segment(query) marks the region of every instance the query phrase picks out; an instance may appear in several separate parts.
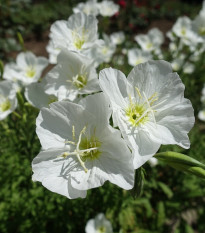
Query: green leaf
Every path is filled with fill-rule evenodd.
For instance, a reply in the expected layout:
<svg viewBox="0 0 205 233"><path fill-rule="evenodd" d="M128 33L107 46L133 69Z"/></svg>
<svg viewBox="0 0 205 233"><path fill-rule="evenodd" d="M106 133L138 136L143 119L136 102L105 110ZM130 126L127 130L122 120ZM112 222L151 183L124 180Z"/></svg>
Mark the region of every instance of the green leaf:
<svg viewBox="0 0 205 233"><path fill-rule="evenodd" d="M165 209L164 204L161 200L158 204L157 209L158 213L157 218L157 227L160 228L163 226L165 219L166 215L165 217Z"/></svg>
<svg viewBox="0 0 205 233"><path fill-rule="evenodd" d="M173 195L173 193L171 189L165 184L161 182L158 182L158 184L162 190L167 196L169 198L171 198Z"/></svg>
<svg viewBox="0 0 205 233"><path fill-rule="evenodd" d="M181 171L190 173L195 175L201 178L204 178L205 180L205 165L194 159L190 157L180 153L174 152L170 152L163 152L155 154L155 157L160 160L166 163L170 166L176 169Z"/></svg>

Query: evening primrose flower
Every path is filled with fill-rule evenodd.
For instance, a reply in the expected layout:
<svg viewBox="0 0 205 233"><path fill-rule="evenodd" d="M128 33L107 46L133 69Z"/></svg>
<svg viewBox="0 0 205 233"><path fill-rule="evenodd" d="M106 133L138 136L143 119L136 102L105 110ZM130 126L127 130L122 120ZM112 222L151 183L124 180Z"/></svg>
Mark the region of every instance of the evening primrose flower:
<svg viewBox="0 0 205 233"><path fill-rule="evenodd" d="M152 59L152 55L148 52L138 49L133 49L135 48L128 50L128 64L132 66L135 66L141 63L143 63L147 61Z"/></svg>
<svg viewBox="0 0 205 233"><path fill-rule="evenodd" d="M205 121L205 110L200 110L198 114L198 118L202 121Z"/></svg>
<svg viewBox="0 0 205 233"><path fill-rule="evenodd" d="M162 32L158 29L156 28L152 28L154 29L149 30L148 34L145 35L141 34L140 34L136 36L135 35L135 39L144 51L153 51L158 53L157 49L158 50L159 50L161 45L164 41L164 37Z"/></svg>
<svg viewBox="0 0 205 233"><path fill-rule="evenodd" d="M205 14L203 15L204 14L199 14L194 20L192 23L192 28L195 33L201 38L202 38L202 41L201 42L205 41Z"/></svg>
<svg viewBox="0 0 205 233"><path fill-rule="evenodd" d="M14 111L17 106L17 101L15 88L13 86L12 82L8 81L9 80L5 80L0 82L0 120L1 120L5 119L8 115Z"/></svg>
<svg viewBox="0 0 205 233"><path fill-rule="evenodd" d="M110 17L116 14L119 10L119 5L118 5L111 1L103 0L105 1L103 1L99 3L98 2L99 14L105 17L108 17L106 16Z"/></svg>
<svg viewBox="0 0 205 233"><path fill-rule="evenodd" d="M79 12L70 16L67 21L65 20L59 20L52 24L50 31L50 36L49 34L50 40L49 47L47 48L48 52L52 53L53 56L56 56L56 53L61 51L62 48L67 48L68 50L75 51L79 53L83 53L83 51L92 48L98 41L97 24L98 22L95 16L91 15L87 15L83 12ZM52 48L53 45L53 50Z"/></svg>
<svg viewBox="0 0 205 233"><path fill-rule="evenodd" d="M92 15L97 16L99 13L98 4L96 0L90 0L84 3L83 2L78 4L77 6L73 8L73 11L74 13L83 12L88 15Z"/></svg>
<svg viewBox="0 0 205 233"><path fill-rule="evenodd" d="M194 117L192 105L189 100L184 98L184 86L176 73L172 73L171 65L167 62L163 61L148 61L133 68L127 79L123 73L118 70L110 68L102 70L100 73L100 85L103 91L109 97L113 111L113 119L114 125L119 127L124 138L133 152L134 156L134 165L135 169L141 166L155 154L159 148L161 144L177 144L184 148L189 148L190 144L187 134L194 124Z"/></svg>
<svg viewBox="0 0 205 233"><path fill-rule="evenodd" d="M132 163L132 156L130 151L127 147L125 142L121 137L119 130L113 129L109 124L109 120L111 113L108 102L103 93L85 97L77 105L68 101L61 101L50 104L50 108L42 108L36 122L37 127L36 131L42 146L42 150L32 162L32 168L34 173L32 179L35 181L39 181L49 190L65 196L71 199L79 197L85 198L87 189L102 186L107 180L125 189L132 189L134 182L134 169Z"/></svg>
<svg viewBox="0 0 205 233"><path fill-rule="evenodd" d="M125 39L125 35L123 31L119 31L121 32L116 32L111 34L110 36L111 40L115 45L119 45L123 43Z"/></svg>
<svg viewBox="0 0 205 233"><path fill-rule="evenodd" d="M20 53L19 53L16 59L16 65L15 63L7 64L5 67L4 78L10 80L16 81L16 80L20 81L23 85L27 85L31 83L37 82L41 76L42 72L47 65L48 65L48 61L46 58L42 57L37 57L31 52L22 52Z"/></svg>
<svg viewBox="0 0 205 233"><path fill-rule="evenodd" d="M77 95L81 94L89 94L100 91L99 82L97 76L96 70L93 66L93 61L86 57L80 54L72 52L64 48L59 55L57 61L58 59L58 64L47 74L46 79L47 83L45 87L47 95L48 94L57 96L59 100L68 99L72 101L77 98Z"/></svg>
<svg viewBox="0 0 205 233"><path fill-rule="evenodd" d="M106 219L105 215L102 213L98 214L94 219L90 219L87 223L85 228L85 232L88 233L111 233L113 232L111 223L110 221Z"/></svg>

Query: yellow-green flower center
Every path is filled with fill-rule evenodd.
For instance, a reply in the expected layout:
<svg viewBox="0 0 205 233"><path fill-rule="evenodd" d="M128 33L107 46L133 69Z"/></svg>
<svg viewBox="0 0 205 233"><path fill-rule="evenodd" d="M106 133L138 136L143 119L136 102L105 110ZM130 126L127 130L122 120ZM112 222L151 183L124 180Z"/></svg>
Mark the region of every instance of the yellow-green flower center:
<svg viewBox="0 0 205 233"><path fill-rule="evenodd" d="M73 41L74 41L73 43L75 47L77 50L81 50L83 45L84 45L85 41L85 29L83 29L82 31L82 35L80 32L80 35L77 31L73 31L72 33Z"/></svg>
<svg viewBox="0 0 205 233"><path fill-rule="evenodd" d="M138 58L135 62L135 66L136 65L143 63L143 59L142 58Z"/></svg>
<svg viewBox="0 0 205 233"><path fill-rule="evenodd" d="M82 89L85 85L86 87L87 82L87 78L86 75L78 75L73 79L73 83L77 88Z"/></svg>
<svg viewBox="0 0 205 233"><path fill-rule="evenodd" d="M66 146L67 144L74 145L75 147L74 151L70 152L65 152L59 156L65 158L68 156L72 155L76 156L80 164L86 173L88 172L88 170L85 165L85 162L88 160L94 160L98 158L100 156L101 152L99 149L101 145L101 143L95 136L95 132L94 135L92 137L88 137L86 133L86 126L82 129L79 135L78 139L76 139L75 131L75 127L73 125L72 132L73 141L65 141Z"/></svg>
<svg viewBox="0 0 205 233"><path fill-rule="evenodd" d="M94 148L100 148L101 144L99 140L95 137L94 136L90 138L84 137L83 139L82 137L79 147L80 150L84 150ZM84 153L81 157L82 160L84 161L89 160L93 160L97 159L100 155L101 153L99 149L95 149L95 150L88 151L84 152Z"/></svg>
<svg viewBox="0 0 205 233"><path fill-rule="evenodd" d="M135 88L136 93L139 97L139 99L133 101L132 97L130 95L129 100L129 104L127 108L126 110L125 108L125 114L128 118L128 121L135 127L140 126L138 125L146 123L149 119L151 114L155 123L156 123L154 114L155 110L153 110L152 106L154 103L154 102L158 100L157 93L155 92L151 97L147 98L146 94L144 92L140 93L140 91L136 86Z"/></svg>
<svg viewBox="0 0 205 233"><path fill-rule="evenodd" d="M98 233L106 233L106 228L104 226L100 226L97 230L98 230Z"/></svg>
<svg viewBox="0 0 205 233"><path fill-rule="evenodd" d="M75 40L74 44L77 49L80 50L85 42L85 41L86 40L82 39L79 38Z"/></svg>
<svg viewBox="0 0 205 233"><path fill-rule="evenodd" d="M147 43L146 47L147 49L151 49L153 46L154 45L150 42L148 43Z"/></svg>
<svg viewBox="0 0 205 233"><path fill-rule="evenodd" d="M184 37L186 34L186 29L184 28L181 29L181 33Z"/></svg>
<svg viewBox="0 0 205 233"><path fill-rule="evenodd" d="M48 104L50 104L57 101L58 99L56 96L52 95L49 96L49 100Z"/></svg>
<svg viewBox="0 0 205 233"><path fill-rule="evenodd" d="M126 110L126 115L129 119L129 120L132 124L132 125L136 127L137 126L140 124L144 124L147 120L148 122L148 115L149 113L144 114L146 110L145 106L143 105L134 104L132 103Z"/></svg>
<svg viewBox="0 0 205 233"><path fill-rule="evenodd" d="M33 67L29 67L26 72L26 76L29 78L33 78L35 76L36 72L36 71Z"/></svg>
<svg viewBox="0 0 205 233"><path fill-rule="evenodd" d="M199 29L199 33L201 36L205 36L205 27L200 27Z"/></svg>
<svg viewBox="0 0 205 233"><path fill-rule="evenodd" d="M4 112L10 109L11 108L11 104L9 100L7 98L5 101L0 104L0 109L3 113Z"/></svg>

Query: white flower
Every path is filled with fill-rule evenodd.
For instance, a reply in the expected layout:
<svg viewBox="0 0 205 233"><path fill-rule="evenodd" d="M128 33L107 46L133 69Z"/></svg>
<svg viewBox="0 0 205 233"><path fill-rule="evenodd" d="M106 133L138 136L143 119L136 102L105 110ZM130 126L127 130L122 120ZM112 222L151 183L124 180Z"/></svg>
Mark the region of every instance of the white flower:
<svg viewBox="0 0 205 233"><path fill-rule="evenodd" d="M95 16L91 15L86 15L85 13L79 12L79 13L71 15L68 19L68 21L64 20L59 20L54 23L51 27L50 37L51 41L48 48L47 47L48 52L50 52L54 57L59 49L59 51L63 48L67 48L68 50L75 51L81 53L85 50L92 48L97 42L98 44L97 24L98 22ZM53 50L52 48L53 45Z"/></svg>
<svg viewBox="0 0 205 233"><path fill-rule="evenodd" d="M187 62L186 62L183 67L183 72L186 74L190 74L194 72L195 67L193 63Z"/></svg>
<svg viewBox="0 0 205 233"><path fill-rule="evenodd" d="M111 233L113 232L112 227L112 226L109 220L107 220L103 213L101 213L97 215L94 219L90 219L87 223L85 228L85 232L88 233Z"/></svg>
<svg viewBox="0 0 205 233"><path fill-rule="evenodd" d="M190 18L186 17L188 16L182 16L184 17L179 17L173 27L172 30L178 37L182 37L183 38L189 36L191 34L192 34L191 26L191 22Z"/></svg>
<svg viewBox="0 0 205 233"><path fill-rule="evenodd" d="M176 144L189 149L190 143L187 134L193 126L194 122L193 108L189 100L184 98L184 86L176 73L172 73L171 65L164 61L148 61L133 68L127 79L123 73L117 70L111 68L102 70L100 73L100 85L103 91L108 97L111 103L113 110L113 121L115 126L119 126L123 136L132 150L134 155L134 165L135 169L142 165L156 153L161 144Z"/></svg>
<svg viewBox="0 0 205 233"><path fill-rule="evenodd" d="M101 15L105 17L107 16L110 17L116 14L119 10L119 5L118 5L111 1L103 0L105 1L103 1L100 3L98 3L99 13Z"/></svg>
<svg viewBox="0 0 205 233"><path fill-rule="evenodd" d="M199 110L198 117L201 121L205 121L205 110L201 110L200 112Z"/></svg>
<svg viewBox="0 0 205 233"><path fill-rule="evenodd" d="M5 80L0 82L0 120L2 120L6 118L10 113L14 111L17 106L16 90L15 89L13 86L12 82Z"/></svg>
<svg viewBox="0 0 205 233"><path fill-rule="evenodd" d="M24 94L28 102L33 106L39 109L40 109L43 107L49 107L49 104L54 102L58 101L58 98L54 95L50 94L52 95L46 94L45 90L46 91L45 87L46 83L44 82L40 82L42 83L33 83L29 85L25 88L25 92Z"/></svg>
<svg viewBox="0 0 205 233"><path fill-rule="evenodd" d="M205 15L205 0L204 0L202 4L202 8L199 14L203 16Z"/></svg>
<svg viewBox="0 0 205 233"><path fill-rule="evenodd" d="M158 50L161 45L164 41L164 37L162 33L159 29L155 28L154 28L150 30L147 35L140 34L136 36L135 35L135 39L144 51L154 51Z"/></svg>
<svg viewBox="0 0 205 233"><path fill-rule="evenodd" d="M192 21L186 16L182 16L184 17L179 17L174 25L172 29L173 33L178 37L181 38L182 42L188 46L189 46L193 47L190 49L194 50L198 43L202 41L201 40L193 30L192 27Z"/></svg>
<svg viewBox="0 0 205 233"><path fill-rule="evenodd" d="M16 92L21 91L21 87L22 87L21 83L16 77L18 76L18 72L22 71L17 67L18 66L14 63L8 63L10 64L6 64L4 68L3 78L12 82L13 84L13 86L16 91Z"/></svg>
<svg viewBox="0 0 205 233"><path fill-rule="evenodd" d="M73 11L74 13L83 12L88 15L92 15L97 16L99 13L98 4L96 0L90 0L85 3L79 3L75 8L74 6Z"/></svg>
<svg viewBox="0 0 205 233"><path fill-rule="evenodd" d="M101 186L107 180L125 189L132 189L134 182L134 169L132 163L132 156L124 141L121 137L119 130L113 129L109 124L109 120L111 112L109 108L109 103L106 99L103 93L87 96L77 104L66 101L57 102L50 104L50 109L46 108L42 108L36 122L37 126L36 131L41 143L43 149L32 162L32 168L34 173L32 177L34 181L40 181L48 189L72 199L79 197L86 197L86 190Z"/></svg>
<svg viewBox="0 0 205 233"><path fill-rule="evenodd" d="M149 52L141 50L142 49L131 49L129 50L128 51L128 64L132 66L135 66L141 63L143 63L147 61L152 59L152 55Z"/></svg>
<svg viewBox="0 0 205 233"><path fill-rule="evenodd" d="M176 58L172 60L171 65L173 70L175 71L179 71L181 69L184 62L185 56L185 54L181 53L180 56L179 56Z"/></svg>
<svg viewBox="0 0 205 233"><path fill-rule="evenodd" d="M125 39L125 35L123 31L119 31L121 32L116 32L111 34L110 37L112 42L116 45L122 44L123 43Z"/></svg>
<svg viewBox="0 0 205 233"><path fill-rule="evenodd" d="M203 15L198 15L194 20L192 23L192 27L194 32L197 34L198 34L198 36L202 38L202 41L200 42L204 41L205 43L205 14Z"/></svg>
<svg viewBox="0 0 205 233"><path fill-rule="evenodd" d="M103 35L103 40L100 40L100 43L92 48L92 49L87 51L86 56L93 59L95 67L96 67L105 62L107 63L111 61L112 57L115 52L116 48L116 46L111 40L108 35L104 34Z"/></svg>
<svg viewBox="0 0 205 233"><path fill-rule="evenodd" d="M96 70L93 66L93 61L86 57L80 54L72 52L64 48L58 56L58 64L47 74L46 79L47 83L46 87L46 93L51 95L52 94L58 97L59 100L68 99L72 101L76 98L78 94L89 94L100 91L99 82L97 76Z"/></svg>
<svg viewBox="0 0 205 233"><path fill-rule="evenodd" d="M158 160L155 158L153 157L148 160L148 161L151 167L155 167L158 163Z"/></svg>
<svg viewBox="0 0 205 233"><path fill-rule="evenodd" d="M6 79L15 81L16 80L20 81L23 85L27 85L31 83L37 82L41 76L43 69L48 65L48 61L46 58L42 57L37 57L31 52L23 52L19 54L18 55L16 59L16 64L12 63L13 64L8 64L5 66L4 77Z"/></svg>

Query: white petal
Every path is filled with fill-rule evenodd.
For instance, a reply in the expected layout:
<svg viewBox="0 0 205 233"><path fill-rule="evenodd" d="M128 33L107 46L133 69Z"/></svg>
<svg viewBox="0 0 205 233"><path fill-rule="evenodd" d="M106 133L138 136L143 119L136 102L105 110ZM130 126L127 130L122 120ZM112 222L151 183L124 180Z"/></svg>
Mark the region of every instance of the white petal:
<svg viewBox="0 0 205 233"><path fill-rule="evenodd" d="M127 90L127 81L125 75L120 71L115 69L109 68L108 68L101 70L99 76L100 86L103 91L108 97L113 104L117 105L122 108L124 108L126 107L126 103L124 99L127 95L126 88Z"/></svg>

